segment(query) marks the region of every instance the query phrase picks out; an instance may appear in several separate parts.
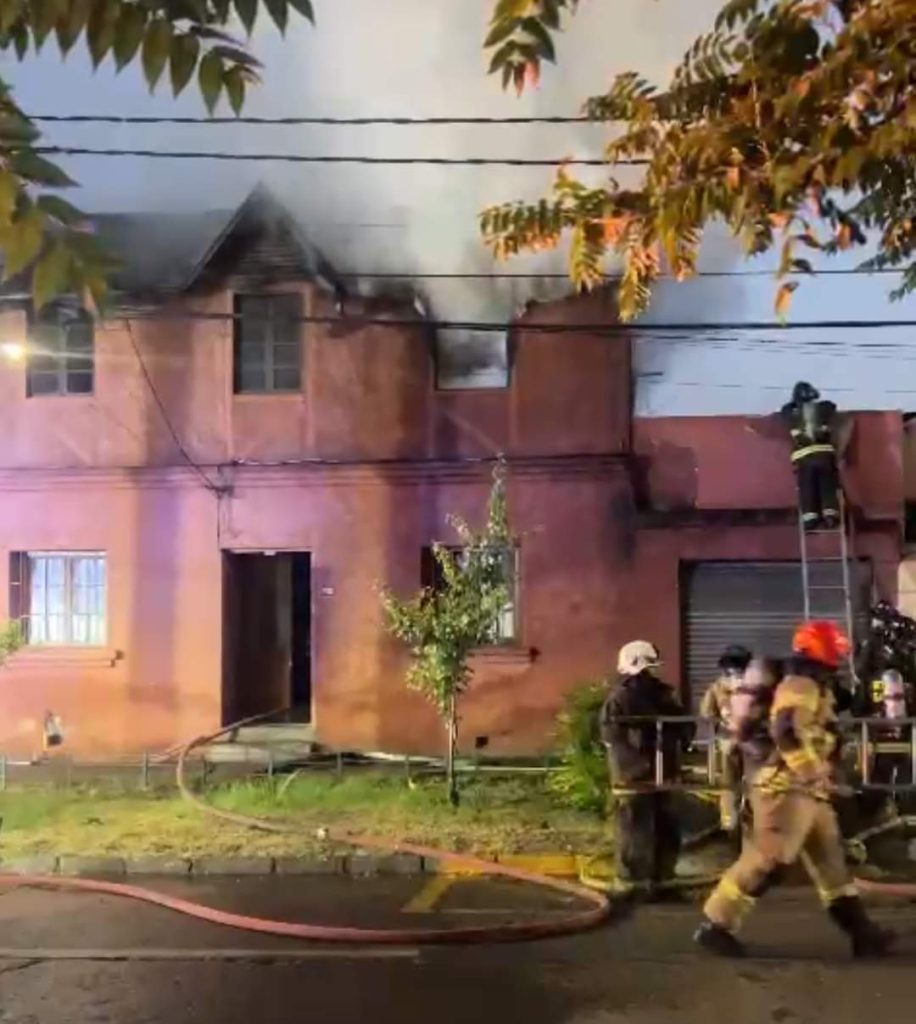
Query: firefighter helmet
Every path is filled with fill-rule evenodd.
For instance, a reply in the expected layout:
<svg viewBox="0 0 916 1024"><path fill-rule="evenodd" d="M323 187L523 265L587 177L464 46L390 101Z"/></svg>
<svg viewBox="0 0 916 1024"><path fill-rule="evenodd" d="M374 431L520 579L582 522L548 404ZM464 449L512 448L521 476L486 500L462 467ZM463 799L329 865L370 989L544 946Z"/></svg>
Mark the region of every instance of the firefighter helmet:
<svg viewBox="0 0 916 1024"><path fill-rule="evenodd" d="M801 381L794 386L793 393L793 403L800 404L816 401L820 398L820 393L809 382Z"/></svg>
<svg viewBox="0 0 916 1024"><path fill-rule="evenodd" d="M724 672L731 669L742 672L746 670L752 658L752 654L750 650L741 645L729 645L723 651L718 661L718 667Z"/></svg>
<svg viewBox="0 0 916 1024"><path fill-rule="evenodd" d="M842 660L849 654L850 648L849 640L841 629L832 622L820 620L803 622L796 630L792 642L793 651L831 668L837 668Z"/></svg>
<svg viewBox="0 0 916 1024"><path fill-rule="evenodd" d="M638 639L625 645L619 650L617 670L621 675L637 675L646 669L660 667L661 663L659 651L652 643Z"/></svg>

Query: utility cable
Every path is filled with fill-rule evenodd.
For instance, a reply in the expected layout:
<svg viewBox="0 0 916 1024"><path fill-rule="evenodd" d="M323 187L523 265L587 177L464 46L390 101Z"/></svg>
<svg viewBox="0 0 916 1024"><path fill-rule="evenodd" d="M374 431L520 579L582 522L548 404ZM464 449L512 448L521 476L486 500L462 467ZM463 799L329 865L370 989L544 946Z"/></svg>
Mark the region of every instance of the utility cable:
<svg viewBox="0 0 916 1024"><path fill-rule="evenodd" d="M825 320L781 323L777 321L715 322L640 324L605 321L565 324L540 321L469 321L342 314L316 314L270 317L258 317L232 312L209 312L186 310L157 310L146 313L116 313L112 319L136 321L183 321L267 323L306 323L345 326L378 326L443 329L501 333L513 331L568 335L606 333L634 335L643 334L655 335L665 332L683 332L691 334L718 331L761 331L793 332L801 330L857 330L866 331L889 328L916 329L916 320L856 320L834 321ZM856 347L887 349L887 344L860 341ZM912 348L910 343L900 343L899 348ZM824 346L837 345L832 341L824 341ZM812 340L803 344L812 345Z"/></svg>
<svg viewBox="0 0 916 1024"><path fill-rule="evenodd" d="M305 164L394 165L556 167L561 165L606 167L622 165L645 166L649 161L641 159L616 160L612 162L601 158L566 158L562 157L541 159L527 158L455 157L381 157L361 155L326 155L163 150L127 149L54 146L33 147L34 153L50 156L74 156L112 158L127 157L151 159L210 160L224 162L271 162Z"/></svg>
<svg viewBox="0 0 916 1024"><path fill-rule="evenodd" d="M174 125L225 126L249 125L266 126L372 126L533 125L590 124L603 127L613 122L583 116L512 116L502 117L480 116L448 116L416 117L410 116L366 117L301 116L281 117L236 116L226 117L160 116L124 116L112 114L27 114L28 120L46 123L149 125L165 124Z"/></svg>
<svg viewBox="0 0 916 1024"><path fill-rule="evenodd" d="M409 271L368 272L338 272L335 276L343 280L527 280L553 280L570 282L569 274L556 272L415 272ZM811 278L835 276L853 277L857 276L865 278L886 275L901 275L906 269L883 268L872 270L856 268L826 268L815 271ZM773 269L752 269L744 271L699 271L688 279L686 283L699 279L776 277L777 271ZM658 280L676 280L673 274L660 274ZM371 226L399 228L404 224L381 224ZM336 225L349 228L351 225ZM352 225L357 228L363 225Z"/></svg>
<svg viewBox="0 0 916 1024"><path fill-rule="evenodd" d="M128 337L146 384L159 410L163 420L179 452L190 467L194 470L208 490L219 498L222 492L222 488L215 484L192 457L181 440L172 422L166 407L153 381L136 340L130 320L126 321Z"/></svg>

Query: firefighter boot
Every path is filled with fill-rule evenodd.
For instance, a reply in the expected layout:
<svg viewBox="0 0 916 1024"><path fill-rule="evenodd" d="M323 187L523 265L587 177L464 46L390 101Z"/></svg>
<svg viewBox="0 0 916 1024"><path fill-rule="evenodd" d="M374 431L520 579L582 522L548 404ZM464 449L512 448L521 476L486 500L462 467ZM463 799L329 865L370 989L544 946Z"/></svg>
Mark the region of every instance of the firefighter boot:
<svg viewBox="0 0 916 1024"><path fill-rule="evenodd" d="M853 956L858 959L883 957L889 953L896 939L896 935L893 931L879 927L869 918L859 897L853 896L844 896L833 901L827 908L831 918L850 938Z"/></svg>
<svg viewBox="0 0 916 1024"><path fill-rule="evenodd" d="M696 930L693 937L694 941L705 950L718 956L729 958L742 958L746 956L746 949L733 933L709 920L705 919Z"/></svg>

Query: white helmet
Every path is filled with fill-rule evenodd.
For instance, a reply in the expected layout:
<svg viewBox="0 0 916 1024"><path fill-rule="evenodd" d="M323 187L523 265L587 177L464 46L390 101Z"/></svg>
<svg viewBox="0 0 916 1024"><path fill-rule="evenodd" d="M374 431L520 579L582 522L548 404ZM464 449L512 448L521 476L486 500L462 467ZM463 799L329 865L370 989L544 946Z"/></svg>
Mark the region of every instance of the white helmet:
<svg viewBox="0 0 916 1024"><path fill-rule="evenodd" d="M648 668L658 668L661 664L659 652L653 644L647 641L637 640L624 645L619 652L617 670L620 675L636 675Z"/></svg>

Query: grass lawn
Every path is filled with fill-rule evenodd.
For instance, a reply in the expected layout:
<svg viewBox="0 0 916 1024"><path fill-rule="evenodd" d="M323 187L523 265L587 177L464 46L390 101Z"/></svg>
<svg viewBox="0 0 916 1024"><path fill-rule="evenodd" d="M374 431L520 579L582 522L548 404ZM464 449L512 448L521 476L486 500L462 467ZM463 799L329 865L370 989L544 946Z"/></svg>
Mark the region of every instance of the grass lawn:
<svg viewBox="0 0 916 1024"><path fill-rule="evenodd" d="M598 852L608 843L605 823L595 817L564 808L548 790L541 776L468 778L462 782L462 805L455 811L447 805L442 779L420 779L409 786L403 776L369 770L347 772L342 779L319 772L233 782L207 790L207 799L218 807L256 816L278 816L301 823L301 834L273 835L214 820L181 800L174 792L128 793L115 784L55 789L29 786L0 792L0 861L38 854L202 856L206 855L308 855L331 849L317 834L324 827L479 854L555 851Z"/></svg>

